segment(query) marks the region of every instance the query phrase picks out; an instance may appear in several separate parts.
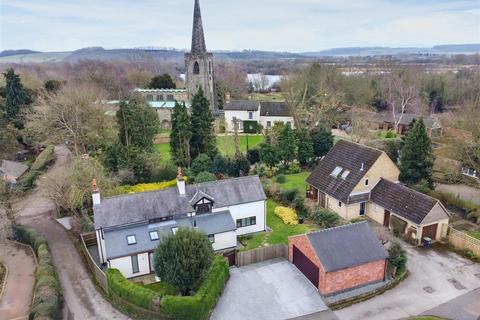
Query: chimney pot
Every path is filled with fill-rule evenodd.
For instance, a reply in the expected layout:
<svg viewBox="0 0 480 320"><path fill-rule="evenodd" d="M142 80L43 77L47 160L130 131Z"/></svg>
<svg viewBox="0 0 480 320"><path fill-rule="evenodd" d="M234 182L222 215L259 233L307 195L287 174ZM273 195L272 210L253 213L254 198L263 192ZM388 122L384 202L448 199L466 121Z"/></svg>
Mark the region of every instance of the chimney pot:
<svg viewBox="0 0 480 320"><path fill-rule="evenodd" d="M177 187L180 195L185 195L185 181L183 176L182 169L181 167L178 167L177 183Z"/></svg>
<svg viewBox="0 0 480 320"><path fill-rule="evenodd" d="M102 204L101 203L101 197L100 192L98 188L96 179L93 179L92 182L92 200L93 206Z"/></svg>

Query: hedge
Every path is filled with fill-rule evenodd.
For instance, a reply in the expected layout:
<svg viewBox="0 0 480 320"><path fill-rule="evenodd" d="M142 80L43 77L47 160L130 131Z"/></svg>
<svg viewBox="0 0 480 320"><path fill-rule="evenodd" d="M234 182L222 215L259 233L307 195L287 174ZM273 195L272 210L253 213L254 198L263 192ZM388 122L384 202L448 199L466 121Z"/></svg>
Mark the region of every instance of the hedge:
<svg viewBox="0 0 480 320"><path fill-rule="evenodd" d="M259 132L260 130L261 132L259 124L257 121L249 120L244 120L243 123L243 132L245 133L249 133L254 134Z"/></svg>
<svg viewBox="0 0 480 320"><path fill-rule="evenodd" d="M151 183L139 184L131 186L127 185L128 186L122 186L118 187L115 193L121 194L130 193L136 193L150 191L162 190L171 187L176 186L177 181L178 180L174 179L172 180L163 182L155 183ZM188 181L188 177L184 177L184 178L186 182Z"/></svg>
<svg viewBox="0 0 480 320"><path fill-rule="evenodd" d="M131 303L146 309L159 311L161 295L158 293L126 279L118 269L107 269L106 272L109 290L111 290L123 299Z"/></svg>
<svg viewBox="0 0 480 320"><path fill-rule="evenodd" d="M15 240L31 246L34 250L37 256L38 264L35 273L34 300L29 315L29 320L54 320L63 318L61 309L62 303L62 297L61 288L46 239L40 235L37 231L20 225L14 225L13 227Z"/></svg>
<svg viewBox="0 0 480 320"><path fill-rule="evenodd" d="M283 222L284 224L293 225L297 225L298 223L298 218L297 214L295 210L289 207L277 206L274 210L275 215L279 217Z"/></svg>
<svg viewBox="0 0 480 320"><path fill-rule="evenodd" d="M49 165L54 159L54 146L50 145L49 145L39 154L34 162L31 167L31 170L38 171L44 170L48 164Z"/></svg>
<svg viewBox="0 0 480 320"><path fill-rule="evenodd" d="M176 319L187 320L200 320L207 319L212 309L214 308L217 301L223 291L226 281L228 280L229 274L228 264L224 257L216 256L213 261L212 265L200 287L194 296L174 296L168 295L163 298L161 304L163 313Z"/></svg>

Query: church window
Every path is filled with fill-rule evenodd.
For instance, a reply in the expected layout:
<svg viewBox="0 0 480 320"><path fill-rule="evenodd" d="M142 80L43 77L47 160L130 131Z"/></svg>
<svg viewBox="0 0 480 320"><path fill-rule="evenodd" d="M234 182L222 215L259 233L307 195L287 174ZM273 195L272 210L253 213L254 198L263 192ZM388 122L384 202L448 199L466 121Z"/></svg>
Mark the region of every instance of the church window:
<svg viewBox="0 0 480 320"><path fill-rule="evenodd" d="M163 95L157 95L157 101L163 101L164 100Z"/></svg>
<svg viewBox="0 0 480 320"><path fill-rule="evenodd" d="M211 63L209 60L209 72L211 75L212 72Z"/></svg>
<svg viewBox="0 0 480 320"><path fill-rule="evenodd" d="M199 65L197 61L195 61L193 68L193 72L194 74L198 74L200 73L200 69Z"/></svg>
<svg viewBox="0 0 480 320"><path fill-rule="evenodd" d="M146 97L147 101L153 101L153 95L147 95Z"/></svg>
<svg viewBox="0 0 480 320"><path fill-rule="evenodd" d="M174 101L174 96L172 95L167 95L167 101Z"/></svg>

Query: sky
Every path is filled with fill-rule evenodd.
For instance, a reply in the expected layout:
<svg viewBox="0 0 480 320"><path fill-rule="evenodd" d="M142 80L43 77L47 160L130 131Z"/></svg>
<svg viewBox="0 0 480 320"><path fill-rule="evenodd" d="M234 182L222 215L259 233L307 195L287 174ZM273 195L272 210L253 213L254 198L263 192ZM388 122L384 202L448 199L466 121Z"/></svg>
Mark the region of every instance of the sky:
<svg viewBox="0 0 480 320"><path fill-rule="evenodd" d="M343 47L374 46L407 47L412 46L428 47L439 44L480 43L480 0L300 0L201 0L202 17L208 50L239 50L248 49L301 52ZM179 49L188 49L190 44L194 0L0 0L0 50L25 48L42 51L68 51L86 47L99 46L106 48L161 47L173 47Z"/></svg>

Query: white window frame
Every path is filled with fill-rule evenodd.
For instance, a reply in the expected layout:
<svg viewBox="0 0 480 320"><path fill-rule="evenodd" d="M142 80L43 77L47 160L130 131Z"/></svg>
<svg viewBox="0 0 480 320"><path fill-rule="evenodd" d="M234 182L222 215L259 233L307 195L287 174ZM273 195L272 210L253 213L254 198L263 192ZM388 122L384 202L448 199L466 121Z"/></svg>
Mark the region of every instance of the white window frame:
<svg viewBox="0 0 480 320"><path fill-rule="evenodd" d="M334 177L338 177L338 176L343 169L342 167L338 166L336 166L332 171L330 175Z"/></svg>
<svg viewBox="0 0 480 320"><path fill-rule="evenodd" d="M153 241L159 240L159 236L158 231L150 231L149 234L150 240ZM153 237L151 236L154 235Z"/></svg>
<svg viewBox="0 0 480 320"><path fill-rule="evenodd" d="M248 119L251 120L253 119L253 113L254 112L250 111L248 113Z"/></svg>
<svg viewBox="0 0 480 320"><path fill-rule="evenodd" d="M136 236L134 235L127 235L126 240L127 238L127 244L129 245L133 245L137 243L136 238ZM133 238L133 242L132 240Z"/></svg>
<svg viewBox="0 0 480 320"><path fill-rule="evenodd" d="M135 273L139 273L140 271L138 259L138 255L132 255L131 258L132 273L135 274ZM133 267L136 266L136 268ZM135 264L134 262L135 259Z"/></svg>

